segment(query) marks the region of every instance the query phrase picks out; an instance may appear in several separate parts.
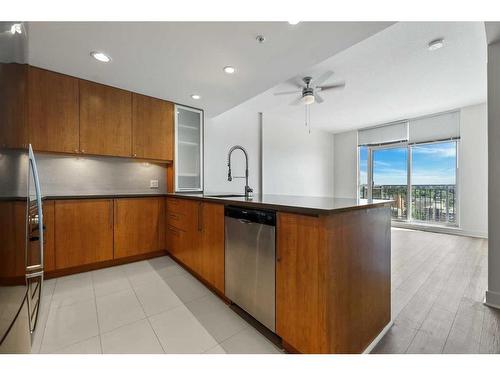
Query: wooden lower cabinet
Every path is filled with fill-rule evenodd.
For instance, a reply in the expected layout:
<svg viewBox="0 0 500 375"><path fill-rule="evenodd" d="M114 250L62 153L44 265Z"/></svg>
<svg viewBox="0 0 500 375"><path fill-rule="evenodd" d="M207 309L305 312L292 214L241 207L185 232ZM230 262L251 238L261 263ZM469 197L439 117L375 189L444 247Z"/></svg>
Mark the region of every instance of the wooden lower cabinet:
<svg viewBox="0 0 500 375"><path fill-rule="evenodd" d="M146 198L114 199L114 259L122 258L149 253L163 249L160 245L160 231L160 227L162 219L162 210L164 210L164 198Z"/></svg>
<svg viewBox="0 0 500 375"><path fill-rule="evenodd" d="M310 216L279 212L277 224L276 314L277 333L286 345L302 353L326 353L339 354L362 353L391 320L391 232L390 206L340 212L316 216Z"/></svg>
<svg viewBox="0 0 500 375"><path fill-rule="evenodd" d="M26 200L0 200L0 283L20 283L25 282L24 278L25 274L25 252L24 248L25 244L26 228Z"/></svg>
<svg viewBox="0 0 500 375"><path fill-rule="evenodd" d="M172 255L197 274L209 284L222 293L224 292L224 205L185 199L167 198L167 248Z"/></svg>
<svg viewBox="0 0 500 375"><path fill-rule="evenodd" d="M221 204L207 203L203 203L201 211L201 230L200 273L203 278L223 294L224 292L225 261L224 254L224 206Z"/></svg>
<svg viewBox="0 0 500 375"><path fill-rule="evenodd" d="M48 272L52 271L56 269L55 254L55 202L51 200L47 200L42 202L43 212L44 234L44 270Z"/></svg>
<svg viewBox="0 0 500 375"><path fill-rule="evenodd" d="M113 199L82 199L80 200L59 200L55 201L55 244L56 268L61 269L81 266L85 265L113 259Z"/></svg>
<svg viewBox="0 0 500 375"><path fill-rule="evenodd" d="M283 213L279 213L277 225L276 302L276 324L277 334L295 349L303 353L324 353L328 351L326 331L326 312L325 257L324 238L319 218L310 216Z"/></svg>

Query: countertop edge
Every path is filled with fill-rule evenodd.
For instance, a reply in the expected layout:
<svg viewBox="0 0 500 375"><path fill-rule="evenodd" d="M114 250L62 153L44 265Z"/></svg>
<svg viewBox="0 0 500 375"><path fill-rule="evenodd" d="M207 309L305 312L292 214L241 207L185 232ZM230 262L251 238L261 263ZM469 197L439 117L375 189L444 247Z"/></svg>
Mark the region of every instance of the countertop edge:
<svg viewBox="0 0 500 375"><path fill-rule="evenodd" d="M290 206L286 205L261 202L255 202L251 200L245 201L237 200L233 200L227 197L223 198L218 197L202 196L174 193L167 193L166 196L175 198L184 199L196 200L222 204L248 207L253 208L261 208L285 212L299 213L313 215L318 215L345 212L355 210L360 210L378 207L389 206L391 205L393 201L389 200L358 205L336 208L323 208L312 207Z"/></svg>

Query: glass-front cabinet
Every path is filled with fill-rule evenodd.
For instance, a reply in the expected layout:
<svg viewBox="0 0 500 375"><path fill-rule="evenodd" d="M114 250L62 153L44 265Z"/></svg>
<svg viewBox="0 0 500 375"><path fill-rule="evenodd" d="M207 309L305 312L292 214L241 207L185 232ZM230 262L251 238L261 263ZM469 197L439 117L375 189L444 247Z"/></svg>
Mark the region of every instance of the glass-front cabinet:
<svg viewBox="0 0 500 375"><path fill-rule="evenodd" d="M177 192L196 191L203 191L203 111L196 109L179 105L175 105L175 189Z"/></svg>

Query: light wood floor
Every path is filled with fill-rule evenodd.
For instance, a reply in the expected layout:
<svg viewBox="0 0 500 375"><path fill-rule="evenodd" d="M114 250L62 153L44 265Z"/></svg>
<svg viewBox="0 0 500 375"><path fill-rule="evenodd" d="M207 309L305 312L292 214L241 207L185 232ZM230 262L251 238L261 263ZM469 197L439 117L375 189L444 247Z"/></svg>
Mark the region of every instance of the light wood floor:
<svg viewBox="0 0 500 375"><path fill-rule="evenodd" d="M433 233L400 229L392 229L392 314L394 325L372 352L375 353L500 353L500 310L489 308L482 303L487 285L487 240Z"/></svg>

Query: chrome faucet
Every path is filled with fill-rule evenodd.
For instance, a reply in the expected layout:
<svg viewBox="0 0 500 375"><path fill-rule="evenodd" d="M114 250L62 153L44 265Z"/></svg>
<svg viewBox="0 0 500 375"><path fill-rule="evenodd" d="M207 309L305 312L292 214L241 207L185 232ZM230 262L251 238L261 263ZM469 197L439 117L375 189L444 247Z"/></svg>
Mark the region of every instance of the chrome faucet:
<svg viewBox="0 0 500 375"><path fill-rule="evenodd" d="M236 145L230 148L228 155L228 181L232 181L233 178L245 178L246 182L245 187L245 198L250 198L252 197L253 189L249 187L248 182L249 177L248 166L248 155L246 150L242 146ZM231 167L231 156L233 152L234 151L238 149L240 150L244 153L246 165L245 172L245 176L232 176Z"/></svg>

